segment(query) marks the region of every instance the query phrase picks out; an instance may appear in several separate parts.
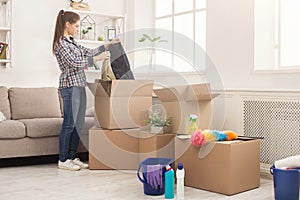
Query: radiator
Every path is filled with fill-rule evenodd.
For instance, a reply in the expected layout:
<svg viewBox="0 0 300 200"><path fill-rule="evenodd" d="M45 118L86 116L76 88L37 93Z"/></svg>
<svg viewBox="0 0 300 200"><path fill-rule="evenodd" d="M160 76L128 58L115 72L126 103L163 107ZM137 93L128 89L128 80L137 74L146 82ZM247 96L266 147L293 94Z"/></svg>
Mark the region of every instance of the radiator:
<svg viewBox="0 0 300 200"><path fill-rule="evenodd" d="M276 160L299 154L300 154L300 98L296 99L283 97L274 98L270 97L242 97L243 132L244 131L244 136L264 137L261 142L260 163L271 165Z"/></svg>

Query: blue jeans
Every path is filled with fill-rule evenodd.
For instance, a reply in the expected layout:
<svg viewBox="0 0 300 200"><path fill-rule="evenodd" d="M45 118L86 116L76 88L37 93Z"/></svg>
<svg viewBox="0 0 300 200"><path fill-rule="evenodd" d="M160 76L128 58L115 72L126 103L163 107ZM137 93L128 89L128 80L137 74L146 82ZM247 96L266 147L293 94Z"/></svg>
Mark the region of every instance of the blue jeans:
<svg viewBox="0 0 300 200"><path fill-rule="evenodd" d="M63 105L64 117L62 126L59 138L59 159L62 163L68 159L76 159L77 150L79 142L80 137L79 137L82 132L84 125L85 120L86 104L86 92L84 87L72 87L60 89L60 93L62 97L63 101Z"/></svg>

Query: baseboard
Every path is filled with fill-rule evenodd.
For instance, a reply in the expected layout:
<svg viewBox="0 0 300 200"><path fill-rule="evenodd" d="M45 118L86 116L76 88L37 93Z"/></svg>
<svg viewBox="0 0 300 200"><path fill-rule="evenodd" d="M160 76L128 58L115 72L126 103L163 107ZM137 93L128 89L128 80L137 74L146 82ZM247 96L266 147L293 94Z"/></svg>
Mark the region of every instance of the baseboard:
<svg viewBox="0 0 300 200"><path fill-rule="evenodd" d="M270 172L270 165L264 163L260 163L260 177L263 178L272 180L273 178L272 174Z"/></svg>

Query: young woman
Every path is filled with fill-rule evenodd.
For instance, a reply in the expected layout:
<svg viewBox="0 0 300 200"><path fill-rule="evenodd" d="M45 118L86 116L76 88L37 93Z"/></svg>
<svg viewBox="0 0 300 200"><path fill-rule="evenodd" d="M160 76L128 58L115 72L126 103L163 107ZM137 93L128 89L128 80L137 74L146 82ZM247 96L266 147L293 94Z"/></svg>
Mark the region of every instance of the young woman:
<svg viewBox="0 0 300 200"><path fill-rule="evenodd" d="M83 129L86 109L86 91L85 93L86 79L84 69L89 66L92 66L95 61L106 59L110 57L109 51L104 51L109 48L109 44L121 42L118 39L111 42L106 43L98 48L92 49L87 48L80 45L74 41L74 37L79 30L80 20L80 16L73 12L61 10L57 17L52 49L53 53L56 57L61 72L59 80L59 89L63 102L64 117L59 139L59 154L58 169L77 170L84 168L88 168L88 165L76 158L77 149L80 138L79 137Z"/></svg>

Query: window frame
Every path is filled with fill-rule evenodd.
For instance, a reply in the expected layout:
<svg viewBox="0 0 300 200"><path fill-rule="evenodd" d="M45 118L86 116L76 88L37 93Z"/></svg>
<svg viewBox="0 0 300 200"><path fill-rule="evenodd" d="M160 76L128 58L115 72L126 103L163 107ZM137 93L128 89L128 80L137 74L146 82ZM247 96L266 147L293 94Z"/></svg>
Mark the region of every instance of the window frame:
<svg viewBox="0 0 300 200"><path fill-rule="evenodd" d="M267 66L264 68L260 68L256 67L255 58L256 54L255 49L256 51L255 44L256 46L255 37L254 38L254 50L253 48L254 53L252 73L257 74L267 74L265 73L274 74L281 74L288 73L286 74L293 73L300 73L300 63L297 65L293 65L285 66L287 65L282 65L281 57L282 51L283 51L281 46L282 42L281 38L282 32L282 11L281 4L282 0L276 0L275 3L275 14L274 19L275 23L275 30L274 37L275 39L274 44L275 44L274 48L275 54L274 58L275 62L274 66ZM255 19L254 22L254 29L256 28L255 23ZM255 10L256 6L254 6Z"/></svg>
<svg viewBox="0 0 300 200"><path fill-rule="evenodd" d="M174 42L175 17L190 14L194 15L193 16L193 38L190 38L194 41L193 50L193 63L195 63L196 49L196 13L205 12L205 17L207 17L207 6L204 7L206 8L196 8L196 0L193 0L193 9L191 10L180 12L175 13L175 0L172 0L172 13L167 15L163 15L158 17L156 15L156 2L159 0L155 0L154 3L154 9L155 7L154 14L154 27L157 28L156 26L157 20L171 18L172 24L172 51L174 52ZM175 70L174 59L175 55L176 57L176 51L174 55L174 53L172 54L172 59L171 64L172 69ZM178 71L178 73L186 74L190 74L195 73L196 69L192 71ZM206 34L207 28L205 28L205 46L201 48L206 52L207 47L206 36ZM204 65L204 69L200 70L201 73L205 73L206 69L206 60L207 58L205 57ZM205 27L207 27L207 18L204 20L206 20ZM207 0L204 0L206 5ZM195 66L191 66L194 67L195 69Z"/></svg>

